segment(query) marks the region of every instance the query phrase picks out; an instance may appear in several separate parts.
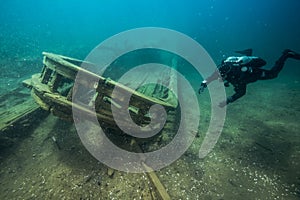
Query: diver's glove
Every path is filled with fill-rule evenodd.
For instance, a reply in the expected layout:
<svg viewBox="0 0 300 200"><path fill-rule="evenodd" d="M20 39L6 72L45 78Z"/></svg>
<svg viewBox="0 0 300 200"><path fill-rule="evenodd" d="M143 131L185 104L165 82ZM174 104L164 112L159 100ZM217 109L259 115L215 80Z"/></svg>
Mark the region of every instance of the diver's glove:
<svg viewBox="0 0 300 200"><path fill-rule="evenodd" d="M219 103L219 107L223 108L230 103L234 102L233 101L233 97L228 97L226 100Z"/></svg>
<svg viewBox="0 0 300 200"><path fill-rule="evenodd" d="M205 88L207 87L207 81L206 80L202 81L202 82L198 91L199 94L203 93Z"/></svg>
<svg viewBox="0 0 300 200"><path fill-rule="evenodd" d="M228 104L227 101L223 101L221 102L220 102L218 106L222 108L226 106Z"/></svg>

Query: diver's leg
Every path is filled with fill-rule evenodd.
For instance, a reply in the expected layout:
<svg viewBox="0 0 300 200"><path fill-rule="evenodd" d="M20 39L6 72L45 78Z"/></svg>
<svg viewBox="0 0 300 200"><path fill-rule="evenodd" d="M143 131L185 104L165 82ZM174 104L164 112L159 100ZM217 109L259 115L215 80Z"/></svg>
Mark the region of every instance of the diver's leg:
<svg viewBox="0 0 300 200"><path fill-rule="evenodd" d="M289 58L291 58L295 59L300 60L300 54L288 49L285 49L282 54L276 62L274 66L269 70L261 69L260 74L258 78L260 80L262 80L273 79L277 77L279 73L282 69L284 65L286 60Z"/></svg>
<svg viewBox="0 0 300 200"><path fill-rule="evenodd" d="M291 49L288 49L284 50L283 54L287 54L288 56L288 58L292 58L295 59L300 60L300 54L295 52L296 51L289 50Z"/></svg>
<svg viewBox="0 0 300 200"><path fill-rule="evenodd" d="M282 69L285 63L285 62L288 58L292 58L295 59L300 60L300 54L297 53L291 50L287 49L285 50L284 50L282 54L278 60L277 60L275 64L271 70L267 72L268 76L268 79L275 78L277 77L279 73Z"/></svg>

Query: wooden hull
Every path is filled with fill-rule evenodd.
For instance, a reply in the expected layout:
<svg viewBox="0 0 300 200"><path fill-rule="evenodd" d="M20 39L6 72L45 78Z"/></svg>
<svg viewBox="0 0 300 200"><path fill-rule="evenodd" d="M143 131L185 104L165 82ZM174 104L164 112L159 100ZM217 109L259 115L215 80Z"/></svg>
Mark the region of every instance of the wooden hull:
<svg viewBox="0 0 300 200"><path fill-rule="evenodd" d="M150 123L149 108L156 104L163 106L168 114L166 128L170 128L175 121L178 104L176 96L173 92L177 90L177 82L176 77L171 68L160 72L160 79L154 84L138 88L137 91L110 79L100 76L80 67L81 65L93 67L93 64L79 60L59 55L44 52L43 67L42 72L38 74L34 74L31 79L23 81L24 85L30 88L32 96L37 103L44 109L63 119L71 121L73 120L72 110L78 110L87 117L96 115L102 127L114 129L118 129L113 117L111 107L122 110L122 101L124 101L124 96L131 95L128 109L131 117L136 124L140 126L145 126ZM85 96L83 100L78 99L71 101L74 95ZM131 119L124 117L123 124L128 126ZM76 77L79 73L84 78L77 80ZM162 84L161 82L161 77L168 77ZM84 88L84 90L78 90L79 87ZM117 88L117 93L112 91ZM163 83L166 87L161 87Z"/></svg>

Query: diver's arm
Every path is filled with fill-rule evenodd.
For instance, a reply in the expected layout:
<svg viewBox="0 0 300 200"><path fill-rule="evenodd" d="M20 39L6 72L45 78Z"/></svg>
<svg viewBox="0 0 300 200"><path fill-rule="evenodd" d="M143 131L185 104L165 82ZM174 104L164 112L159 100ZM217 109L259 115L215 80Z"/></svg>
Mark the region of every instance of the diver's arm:
<svg viewBox="0 0 300 200"><path fill-rule="evenodd" d="M226 105L235 101L240 98L246 94L246 84L241 85L237 86L234 88L235 92L232 96L228 97L225 101L219 103L219 106L222 107L226 106Z"/></svg>
<svg viewBox="0 0 300 200"><path fill-rule="evenodd" d="M228 97L226 101L227 105L229 103L231 103L235 101L240 98L246 94L246 84L243 84L239 85L234 88L235 92L232 96Z"/></svg>
<svg viewBox="0 0 300 200"><path fill-rule="evenodd" d="M211 74L212 75L208 77L203 81L206 81L206 84L208 84L213 81L218 79L220 76L219 72L220 71L216 70Z"/></svg>
<svg viewBox="0 0 300 200"><path fill-rule="evenodd" d="M202 93L209 83L219 78L220 74L219 76L219 72L217 69L216 71L212 73L213 74L201 82L201 84L198 92L200 93L198 94Z"/></svg>

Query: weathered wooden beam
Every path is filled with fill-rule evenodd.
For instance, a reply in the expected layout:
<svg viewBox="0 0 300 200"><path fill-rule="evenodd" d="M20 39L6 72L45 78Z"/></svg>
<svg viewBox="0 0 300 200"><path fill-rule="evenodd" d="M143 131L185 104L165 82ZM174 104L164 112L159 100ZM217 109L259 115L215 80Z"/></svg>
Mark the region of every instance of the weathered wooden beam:
<svg viewBox="0 0 300 200"><path fill-rule="evenodd" d="M0 131L3 132L10 130L8 129L13 129L14 127L17 123L22 124L25 126L29 126L30 120L30 119L35 118L34 115L40 108L38 104L35 103L32 99L28 99L28 100L11 108L4 111L0 113L1 118L0 119Z"/></svg>

